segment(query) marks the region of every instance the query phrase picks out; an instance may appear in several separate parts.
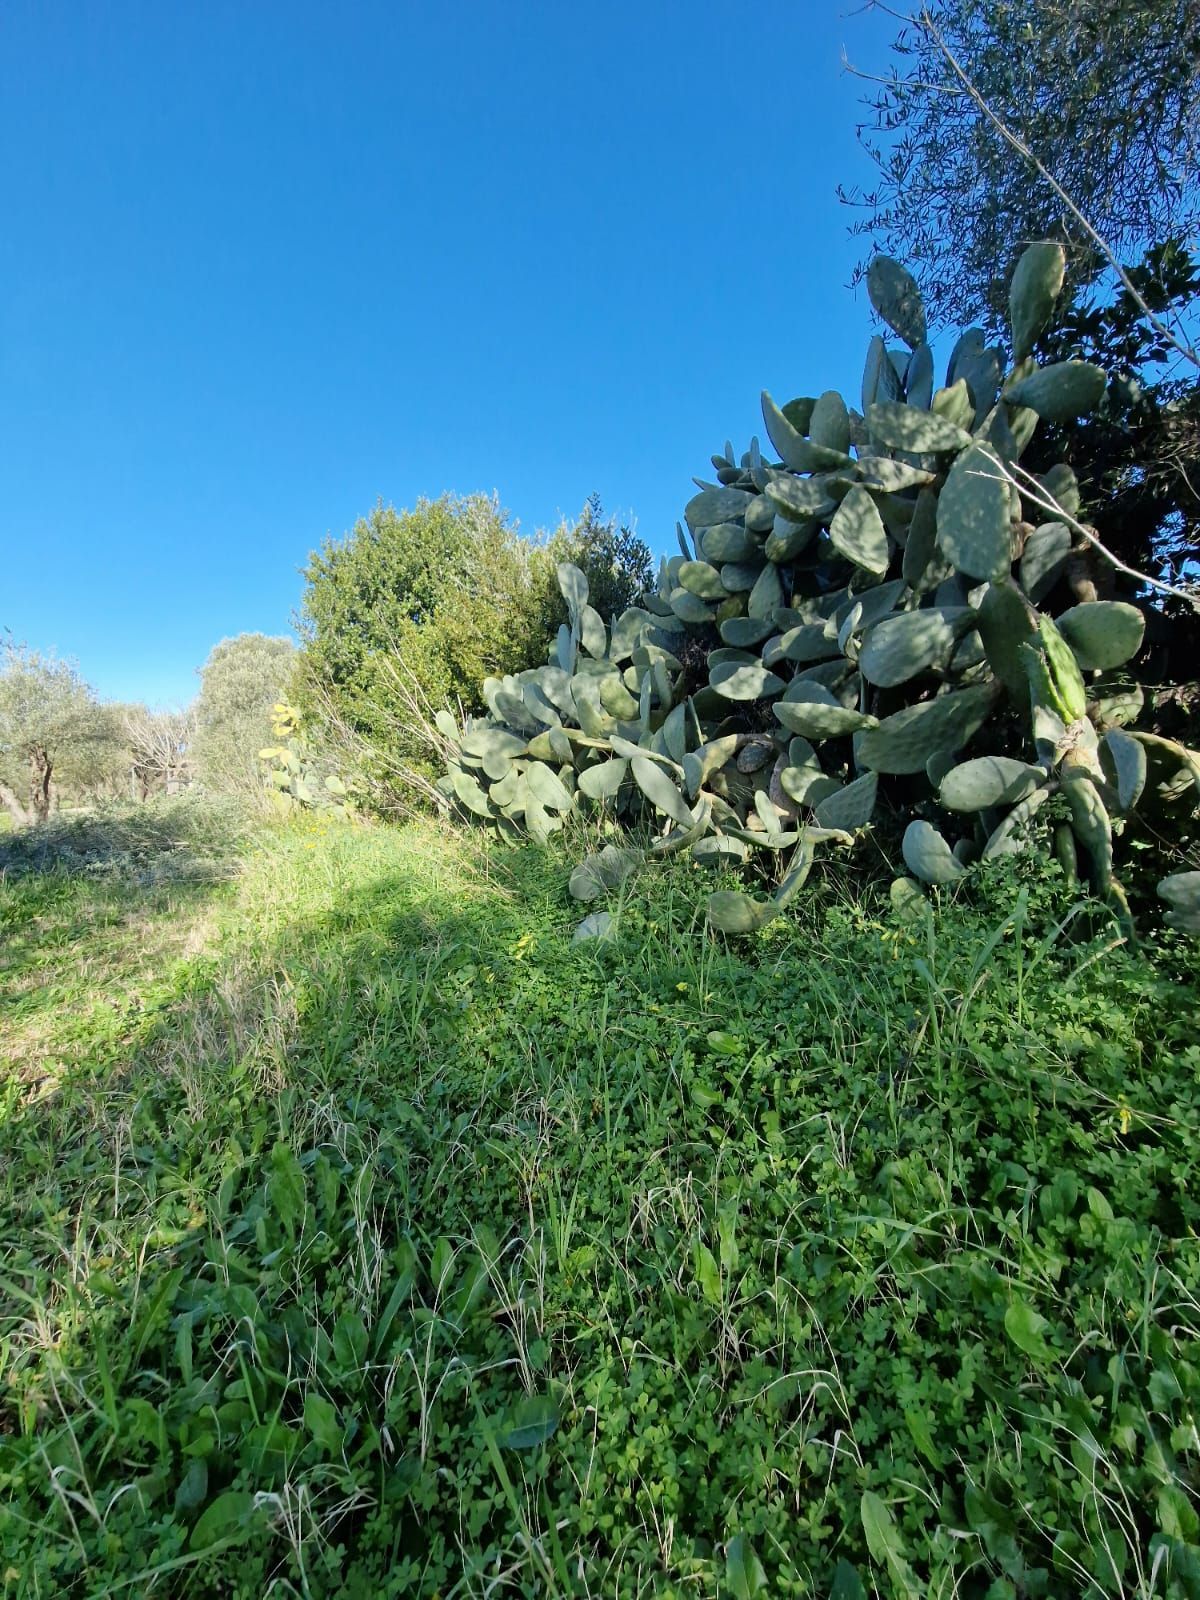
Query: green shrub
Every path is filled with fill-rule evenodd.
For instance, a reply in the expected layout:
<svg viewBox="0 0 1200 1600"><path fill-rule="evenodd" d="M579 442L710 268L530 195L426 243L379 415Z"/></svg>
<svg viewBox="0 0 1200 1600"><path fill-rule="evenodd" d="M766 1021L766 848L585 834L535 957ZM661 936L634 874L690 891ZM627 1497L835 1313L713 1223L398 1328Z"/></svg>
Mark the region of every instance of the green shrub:
<svg viewBox="0 0 1200 1600"><path fill-rule="evenodd" d="M399 513L380 504L341 541L329 541L309 559L302 610L306 682L299 695L307 715L324 718L383 788L402 785L406 769L423 770L431 754L426 722L433 707L456 704L473 713L484 707L480 684L490 674L511 672L542 656L567 610L555 582L556 562L570 558L588 571L603 602L621 610L649 578L649 551L630 531L604 519L594 498L575 527L563 526L542 544L520 538L493 500L477 494L461 500L448 496Z"/></svg>

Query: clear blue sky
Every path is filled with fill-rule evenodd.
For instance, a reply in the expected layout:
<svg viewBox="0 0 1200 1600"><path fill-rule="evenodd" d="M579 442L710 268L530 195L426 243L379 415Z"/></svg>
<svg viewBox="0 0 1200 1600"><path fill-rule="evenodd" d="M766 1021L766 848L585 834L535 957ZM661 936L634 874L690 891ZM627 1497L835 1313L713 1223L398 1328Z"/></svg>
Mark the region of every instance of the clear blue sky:
<svg viewBox="0 0 1200 1600"><path fill-rule="evenodd" d="M647 0L596 4L224 3L220 0L6 0L0 63L0 549L0 625L31 644L72 656L102 695L181 703L196 690L195 670L217 639L244 630L288 632L306 553L328 534L340 535L380 497L399 506L443 492L495 491L525 532L553 524L595 490L659 551L674 547L673 523L712 450L761 430L756 397L857 388L871 319L865 296L845 290L856 252L833 187L870 177L854 133L863 86L842 71L841 53L878 68L894 26L833 0L736 6Z"/></svg>

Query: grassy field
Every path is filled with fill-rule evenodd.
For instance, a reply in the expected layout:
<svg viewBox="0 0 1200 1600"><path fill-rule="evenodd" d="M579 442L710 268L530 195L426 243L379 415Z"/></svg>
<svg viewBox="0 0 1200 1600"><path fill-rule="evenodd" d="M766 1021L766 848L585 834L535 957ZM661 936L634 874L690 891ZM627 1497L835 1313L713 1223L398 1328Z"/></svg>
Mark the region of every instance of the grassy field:
<svg viewBox="0 0 1200 1600"><path fill-rule="evenodd" d="M10 852L0 888L0 1229L0 1596L440 1596L1191 1596L1199 1594L1200 1060L1194 951L1169 937L1139 954L1122 949L1056 886L997 874L984 894L905 924L831 877L790 917L738 948L705 935L700 912L710 881L679 865L654 867L627 890L614 944L572 945L565 858L418 825L398 832L311 824L254 835L180 809L105 846L101 832L36 856Z"/></svg>

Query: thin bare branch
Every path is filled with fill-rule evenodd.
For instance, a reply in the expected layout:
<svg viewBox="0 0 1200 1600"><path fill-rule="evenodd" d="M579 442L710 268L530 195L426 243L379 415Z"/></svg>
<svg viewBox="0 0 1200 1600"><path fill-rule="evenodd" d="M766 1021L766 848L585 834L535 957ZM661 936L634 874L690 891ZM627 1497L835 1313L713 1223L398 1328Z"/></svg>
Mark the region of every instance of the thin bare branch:
<svg viewBox="0 0 1200 1600"><path fill-rule="evenodd" d="M1034 475L1015 463L1011 468L1001 460L999 478L1017 488L1024 499L1050 514L1053 519L1061 522L1081 537L1116 570L1146 586L1184 601L1200 615L1200 596L1193 590L1182 589L1163 582L1126 564L1103 544L1094 531L1065 509ZM981 472L980 476L995 477Z"/></svg>
<svg viewBox="0 0 1200 1600"><path fill-rule="evenodd" d="M1110 246L1057 179L1046 167L1023 139L1009 127L990 105L952 51L929 11L924 7L915 21L933 40L969 96L992 126L1013 149L1034 168L1091 239L1149 323L1173 348L1191 364L1200 369L1200 356L1193 346L1178 337L1168 325L1153 312Z"/></svg>

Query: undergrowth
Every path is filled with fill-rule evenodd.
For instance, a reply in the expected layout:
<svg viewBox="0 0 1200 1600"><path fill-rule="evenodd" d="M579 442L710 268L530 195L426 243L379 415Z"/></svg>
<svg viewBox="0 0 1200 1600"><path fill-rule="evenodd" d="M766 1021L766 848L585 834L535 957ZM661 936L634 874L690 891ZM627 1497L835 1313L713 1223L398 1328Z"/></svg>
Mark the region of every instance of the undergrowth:
<svg viewBox="0 0 1200 1600"><path fill-rule="evenodd" d="M1196 1499L1200 1062L1192 952L1170 937L1131 953L1054 879L996 871L975 903L947 901L907 923L828 879L790 916L738 948L706 936L699 911L711 881L676 863L646 871L617 903L617 941L573 945L563 862L531 846L492 850L426 825L395 832L314 824L260 841L239 879L189 907L205 936L156 964L150 1003L125 1008L118 1028L58 1000L43 1022L46 1074L0 1087L0 1594L228 1596L745 1595L1186 1596L1200 1594ZM138 953L108 949L104 920L78 927L75 962L100 961L106 993L120 992ZM0 905L38 960L25 878L0 884ZM50 907L43 958L66 963Z"/></svg>

